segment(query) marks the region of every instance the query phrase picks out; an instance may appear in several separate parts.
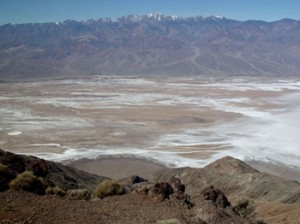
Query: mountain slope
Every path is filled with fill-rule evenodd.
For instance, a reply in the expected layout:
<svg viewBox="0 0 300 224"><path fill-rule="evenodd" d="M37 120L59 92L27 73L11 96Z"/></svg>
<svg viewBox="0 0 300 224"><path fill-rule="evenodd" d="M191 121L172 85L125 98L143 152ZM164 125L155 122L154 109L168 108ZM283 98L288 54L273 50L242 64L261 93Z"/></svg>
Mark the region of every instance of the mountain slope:
<svg viewBox="0 0 300 224"><path fill-rule="evenodd" d="M247 197L257 200L288 203L300 203L300 184L296 181L288 180L264 173L258 171L239 160L229 157L225 157L210 164L202 169L190 168L184 168L164 170L164 171L153 174L153 181L164 181L171 176L178 176L187 187L187 192L193 195L201 189L206 187L208 184L212 184L222 190L227 195L232 198Z"/></svg>
<svg viewBox="0 0 300 224"><path fill-rule="evenodd" d="M56 163L32 157L18 155L0 150L0 220L4 223L123 223L169 223L162 220L176 220L175 223L190 224L194 223L200 224L205 223L209 224L224 223L240 223L251 224L250 219L242 217L237 213L234 210L223 193L215 189L209 189L204 193L195 199L196 204L190 202L190 196L184 193L184 185L181 185L179 179L173 177L173 182L157 183L151 183L144 179L136 176L122 180L118 183L124 182L124 195L115 196L117 193L106 184L112 181L102 183L104 187L101 191L107 193L104 198L98 198L96 193L92 198L88 197L82 198L79 192L83 191L77 188L87 188L91 194L95 189L95 182L102 182L105 178L93 175ZM32 179L22 177L22 188L17 189L13 187L12 183L16 182L22 174L24 170L32 172L41 180L46 184L50 186L49 182L68 191L66 196L62 195L58 196L50 195L47 190L40 195L34 187L38 186ZM216 192L217 197L222 199L217 203L215 198L208 198L203 195L211 192ZM8 178L10 182L9 189L5 187ZM78 189L73 191L76 197L71 197L72 189ZM148 190L144 191L146 186L149 186Z"/></svg>
<svg viewBox="0 0 300 224"><path fill-rule="evenodd" d="M89 20L84 22L68 21L61 23L29 24L9 24L0 26L0 80L8 80L45 79L82 76L87 75L171 75L175 76L198 75L300 75L300 22L286 19L274 22L252 21L241 22L219 17L175 17L158 14L150 14L145 16L129 16L116 19Z"/></svg>
<svg viewBox="0 0 300 224"><path fill-rule="evenodd" d="M94 190L97 185L104 180L109 178L95 175L91 174L57 163L40 159L35 157L19 155L4 151L0 149L0 164L6 165L12 175L8 178L6 173L0 173L0 179L1 185L0 191L8 188L5 178L9 181L19 174L25 171L31 171L37 176L42 177L46 179L48 183L54 184L55 186L59 186L64 190L84 188L91 190Z"/></svg>
<svg viewBox="0 0 300 224"><path fill-rule="evenodd" d="M153 174L148 181L137 176L121 180L118 182L127 188L127 194L120 196L113 196L102 199L93 198L92 200L72 200L68 197L63 198L51 195L38 195L27 192L4 189L0 189L0 218L6 223L18 222L25 223L108 223L165 223L159 220L176 220L176 223L256 223L252 216L244 218L239 215L233 207L239 198L249 198L255 202L257 217L261 218L269 223L299 223L300 201L300 184L295 181L287 180L259 172L253 168L238 160L231 157L225 157L201 169L191 168L165 169ZM34 157L22 156L0 150L0 166L2 163L2 172L0 168L0 183L2 188L8 173L3 171L3 165L16 174L28 170L60 187L65 189L86 188L92 191L95 187L95 182L102 182L105 178L93 175L56 163L39 159ZM161 198L163 194L167 198ZM48 216L50 210L52 215ZM226 197L229 196L229 203Z"/></svg>
<svg viewBox="0 0 300 224"><path fill-rule="evenodd" d="M170 169L155 173L150 179L153 181L166 181L173 175L180 178L183 184L185 184L187 193L188 193L195 197L205 188L209 185L212 185L220 189L229 199L232 204L244 198L248 198L254 201L255 203L257 218L264 220L266 223L279 224L296 224L300 223L299 212L300 214L300 182L288 180L282 178L259 172L241 161L238 160L231 157L225 157L212 163L202 169L188 168Z"/></svg>

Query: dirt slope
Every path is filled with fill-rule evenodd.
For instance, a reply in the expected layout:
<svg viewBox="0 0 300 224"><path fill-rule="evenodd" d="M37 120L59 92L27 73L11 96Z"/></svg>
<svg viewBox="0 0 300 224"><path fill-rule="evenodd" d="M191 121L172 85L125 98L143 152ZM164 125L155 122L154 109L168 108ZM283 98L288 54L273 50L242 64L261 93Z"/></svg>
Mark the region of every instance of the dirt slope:
<svg viewBox="0 0 300 224"><path fill-rule="evenodd" d="M139 177L132 177L118 181L126 190L126 194L119 196L112 196L101 199L94 197L87 200L71 200L68 196L63 197L48 195L42 195L21 191L7 190L7 178L12 178L25 170L30 170L40 178L44 179L66 190L86 187L92 193L97 184L108 178L89 174L60 164L42 160L34 157L20 156L0 150L0 162L2 166L0 173L1 188L0 197L0 223L142 223L167 223L168 219L172 223L205 223L210 224L225 223L254 223L257 218L261 219L269 223L300 223L298 214L300 214L300 184L295 181L290 181L267 174L261 173L242 162L231 157L226 157L211 164L202 169L185 168L177 169L166 169L153 174L148 181ZM254 201L255 205L255 212L243 217L234 210L237 200L244 197ZM9 171L3 173L3 163Z"/></svg>

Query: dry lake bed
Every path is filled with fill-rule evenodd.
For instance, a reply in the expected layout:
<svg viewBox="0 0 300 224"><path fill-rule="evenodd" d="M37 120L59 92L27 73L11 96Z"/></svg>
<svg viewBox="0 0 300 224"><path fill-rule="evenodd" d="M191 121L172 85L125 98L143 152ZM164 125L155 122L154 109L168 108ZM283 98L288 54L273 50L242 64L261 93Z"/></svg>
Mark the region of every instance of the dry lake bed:
<svg viewBox="0 0 300 224"><path fill-rule="evenodd" d="M43 158L67 163L73 160L115 157L145 159L171 167L180 167L184 166L199 167L224 156L229 155L249 162L259 167L263 163L285 165L292 169L300 169L300 81L295 79L217 78L176 78L152 79L109 77L94 77L94 78L21 83L0 83L0 148L17 153L33 155Z"/></svg>

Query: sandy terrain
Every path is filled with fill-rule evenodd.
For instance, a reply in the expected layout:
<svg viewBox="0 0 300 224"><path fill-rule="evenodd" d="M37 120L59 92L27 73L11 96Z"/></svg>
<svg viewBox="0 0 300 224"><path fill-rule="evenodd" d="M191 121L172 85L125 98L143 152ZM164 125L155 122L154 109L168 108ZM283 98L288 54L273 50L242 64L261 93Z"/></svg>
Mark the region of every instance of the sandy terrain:
<svg viewBox="0 0 300 224"><path fill-rule="evenodd" d="M25 83L0 83L0 148L18 153L32 154L46 159L65 162L69 160L88 159L111 156L120 156L144 158L172 167L180 167L184 166L201 167L225 155L229 155L246 160L280 162L285 165L299 168L300 156L298 134L300 130L299 110L300 94L300 83L296 80L263 80L244 78L223 80L205 79L148 79L126 78L102 78L82 80L65 80ZM128 161L124 159L124 165L131 169Z"/></svg>
<svg viewBox="0 0 300 224"><path fill-rule="evenodd" d="M77 160L72 162L67 165L69 165L76 168L93 174L97 174L97 175L110 177L114 179L119 179L135 175L146 177L154 172L166 167L161 164L151 161L142 159L134 158L124 158L106 157L108 158L96 159L87 159Z"/></svg>

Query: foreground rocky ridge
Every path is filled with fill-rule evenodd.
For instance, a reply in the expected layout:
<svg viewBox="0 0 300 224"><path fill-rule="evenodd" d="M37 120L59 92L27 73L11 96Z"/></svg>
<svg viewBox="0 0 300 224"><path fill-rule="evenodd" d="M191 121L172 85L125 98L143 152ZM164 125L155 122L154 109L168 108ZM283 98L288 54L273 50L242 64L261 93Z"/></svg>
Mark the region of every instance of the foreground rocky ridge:
<svg viewBox="0 0 300 224"><path fill-rule="evenodd" d="M229 157L225 157L212 163L202 169L188 168L171 169L160 171L152 175L153 181L165 181L172 175L179 177L187 187L187 192L193 195L199 188L199 186L206 186L207 184L211 184L221 189L227 196L236 198L242 196L258 200L279 202L288 203L300 203L300 184L296 181L287 180L279 177L260 172L239 160Z"/></svg>
<svg viewBox="0 0 300 224"><path fill-rule="evenodd" d="M165 169L154 174L146 179L136 176L119 180L118 184L123 188L122 195L105 197L101 199L87 197L82 199L49 195L42 196L22 191L8 190L2 186L9 186L5 178L12 178L25 170L30 171L49 182L66 190L84 188L91 192L97 184L107 182L109 178L92 175L60 164L42 160L37 158L17 155L0 150L0 164L8 168L10 176L6 176L0 171L1 191L7 190L0 194L0 216L3 223L14 223L18 222L25 223L266 223L258 220L255 215L270 223L299 223L300 199L300 184L295 181L291 181L261 173L242 162L231 157L226 157L211 164L202 169L183 168L179 169ZM247 198L247 202L255 203L256 208L247 205L247 210L241 211L243 205L236 202L242 198Z"/></svg>
<svg viewBox="0 0 300 224"><path fill-rule="evenodd" d="M276 223L280 224L285 223L289 224L291 223L296 224L300 223L300 186L299 182L285 179L265 173L260 172L241 161L230 157L225 157L216 161L201 169L190 168L168 169L153 174L151 178L154 181L163 181L168 179L168 177L174 175L181 179L186 186L186 192L195 196L199 194L199 190L205 188L209 183L220 189L229 199L232 203L236 203L241 198L248 198L254 201L256 205L256 212L257 218L264 220L267 223Z"/></svg>
<svg viewBox="0 0 300 224"><path fill-rule="evenodd" d="M30 156L17 155L9 152L4 151L0 149L0 163L6 165L8 169L9 176L9 180L14 178L19 174L25 171L32 171L34 175L45 178L47 182L56 185L60 186L63 190L83 188L91 190L95 188L97 184L105 179L109 179L106 177L102 177L62 165L62 164L49 161ZM2 173L1 180L1 188L0 190L4 190L8 189L8 183L5 179Z"/></svg>

